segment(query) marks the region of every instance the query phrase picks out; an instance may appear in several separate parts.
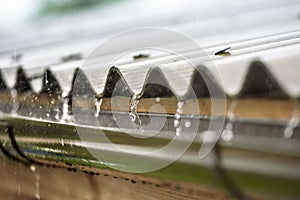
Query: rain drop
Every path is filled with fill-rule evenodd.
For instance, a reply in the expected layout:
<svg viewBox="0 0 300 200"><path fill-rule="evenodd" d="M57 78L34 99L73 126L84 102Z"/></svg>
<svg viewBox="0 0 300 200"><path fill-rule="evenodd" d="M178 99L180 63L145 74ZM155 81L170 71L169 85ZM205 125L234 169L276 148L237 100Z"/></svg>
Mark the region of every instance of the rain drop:
<svg viewBox="0 0 300 200"><path fill-rule="evenodd" d="M296 99L295 98L292 112L292 115L290 121L288 122L283 134L284 137L287 138L287 139L292 137L293 135L294 129L298 126L299 122L298 115L298 100Z"/></svg>
<svg viewBox="0 0 300 200"><path fill-rule="evenodd" d="M12 115L16 115L17 113L18 107L19 109L19 104L16 100L17 96L17 90L15 89L11 89L10 91L12 99L12 104L13 102L12 107L11 115L12 113Z"/></svg>
<svg viewBox="0 0 300 200"><path fill-rule="evenodd" d="M237 100L235 99L234 98L231 102L231 103L227 112L227 116L228 122L226 125L226 129L222 132L221 138L225 141L230 141L232 140L234 135L233 130L233 125L235 118L235 116L234 111L237 105Z"/></svg>
<svg viewBox="0 0 300 200"><path fill-rule="evenodd" d="M176 136L180 136L181 132L180 121L181 123L181 117L180 115L182 114L182 110L184 103L184 101L179 101L177 104L177 108L176 112L174 116L175 120L174 121L174 128L176 128Z"/></svg>
<svg viewBox="0 0 300 200"><path fill-rule="evenodd" d="M70 114L69 113L69 97L67 93L65 92L64 91L62 95L63 101L62 116L61 120L59 121L62 122L70 122L72 118Z"/></svg>
<svg viewBox="0 0 300 200"><path fill-rule="evenodd" d="M174 121L174 127L177 128L179 127L180 121L176 119Z"/></svg>
<svg viewBox="0 0 300 200"><path fill-rule="evenodd" d="M103 100L102 98L99 99L98 97L95 102L95 109L96 107L95 117L98 118L100 114L101 108L101 107Z"/></svg>
<svg viewBox="0 0 300 200"><path fill-rule="evenodd" d="M187 120L184 125L185 125L186 129L187 128L191 127L191 121Z"/></svg>
<svg viewBox="0 0 300 200"><path fill-rule="evenodd" d="M221 137L224 141L231 141L233 137L233 133L232 130L227 129L223 131Z"/></svg>
<svg viewBox="0 0 300 200"><path fill-rule="evenodd" d="M179 113L177 113L174 115L175 119L180 119L181 118Z"/></svg>
<svg viewBox="0 0 300 200"><path fill-rule="evenodd" d="M34 174L35 182L35 194L34 196L36 200L40 200L41 199L40 196L40 177L37 171L35 166L33 165L31 165L30 168L31 172L35 173Z"/></svg>
<svg viewBox="0 0 300 200"><path fill-rule="evenodd" d="M292 137L293 133L293 129L289 127L287 127L286 129L285 127L284 133L284 137L287 138L287 139Z"/></svg>
<svg viewBox="0 0 300 200"><path fill-rule="evenodd" d="M35 173L35 198L36 200L40 200L41 199L40 196L40 177L38 173Z"/></svg>
<svg viewBox="0 0 300 200"><path fill-rule="evenodd" d="M31 165L30 168L31 171L34 172L36 171L36 167L33 165Z"/></svg>
<svg viewBox="0 0 300 200"><path fill-rule="evenodd" d="M137 112L137 108L139 101L136 94L134 94L131 99L130 102L129 116L134 123L139 126L142 131L143 131L141 123L141 121Z"/></svg>

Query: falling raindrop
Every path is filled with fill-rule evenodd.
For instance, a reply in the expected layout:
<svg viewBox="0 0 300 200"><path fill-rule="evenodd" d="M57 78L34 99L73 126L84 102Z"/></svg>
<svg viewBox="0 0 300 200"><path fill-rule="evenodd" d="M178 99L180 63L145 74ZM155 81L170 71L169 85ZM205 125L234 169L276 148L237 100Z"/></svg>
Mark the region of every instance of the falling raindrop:
<svg viewBox="0 0 300 200"><path fill-rule="evenodd" d="M62 116L60 122L71 122L72 118L72 117L69 113L69 96L67 92L63 92L62 95L63 101Z"/></svg>
<svg viewBox="0 0 300 200"><path fill-rule="evenodd" d="M180 121L181 123L181 118L182 110L184 103L184 101L179 101L177 104L177 108L176 112L174 116L175 120L174 121L174 128L176 128L176 136L180 136L181 132Z"/></svg>
<svg viewBox="0 0 300 200"><path fill-rule="evenodd" d="M130 102L130 108L129 115L132 121L133 122L140 127L141 131L142 129L141 121L137 112L137 108L139 101L136 94L134 94L131 99Z"/></svg>
<svg viewBox="0 0 300 200"><path fill-rule="evenodd" d="M233 137L233 131L229 129L225 129L222 133L222 135L221 136L224 141L231 141Z"/></svg>
<svg viewBox="0 0 300 200"><path fill-rule="evenodd" d="M136 115L131 112L130 111L129 115L132 121L135 122L136 118Z"/></svg>
<svg viewBox="0 0 300 200"><path fill-rule="evenodd" d="M135 121L136 120L138 115L137 114L137 106L139 102L139 100L137 98L135 94L134 94L131 99L130 102L130 109L129 116L131 117L132 121Z"/></svg>
<svg viewBox="0 0 300 200"><path fill-rule="evenodd" d="M175 119L180 119L181 117L179 113L177 113L174 115Z"/></svg>
<svg viewBox="0 0 300 200"><path fill-rule="evenodd" d="M16 115L17 113L17 111L19 107L19 103L17 101L17 90L15 89L11 89L10 91L12 99L12 109L11 113L12 115Z"/></svg>
<svg viewBox="0 0 300 200"><path fill-rule="evenodd" d="M298 100L296 99L295 98L293 106L292 115L290 121L288 122L286 127L284 131L284 137L287 138L291 138L293 135L294 129L298 126L299 122L298 109Z"/></svg>
<svg viewBox="0 0 300 200"><path fill-rule="evenodd" d="M48 80L48 73L45 73L45 79L44 79L45 81L45 85L47 85L49 81Z"/></svg>
<svg viewBox="0 0 300 200"><path fill-rule="evenodd" d="M185 125L186 129L187 128L191 127L191 121L187 120L184 125Z"/></svg>
<svg viewBox="0 0 300 200"><path fill-rule="evenodd" d="M35 198L36 200L40 200L41 199L40 196L40 177L38 173L36 171L35 176Z"/></svg>
<svg viewBox="0 0 300 200"><path fill-rule="evenodd" d="M31 172L35 173L34 174L35 182L35 195L34 195L36 200L40 200L41 199L40 196L40 177L38 172L37 171L35 166L33 165L31 165L30 168Z"/></svg>
<svg viewBox="0 0 300 200"><path fill-rule="evenodd" d="M293 129L289 127L286 127L284 131L284 137L287 138L291 138L293 135Z"/></svg>
<svg viewBox="0 0 300 200"><path fill-rule="evenodd" d="M234 98L231 102L230 106L227 112L228 124L227 122L226 128L227 129L223 130L221 137L224 141L230 141L232 140L234 135L233 130L233 124L235 120L235 116L234 111L237 105L237 100L235 99Z"/></svg>
<svg viewBox="0 0 300 200"><path fill-rule="evenodd" d="M181 122L177 119L175 119L174 122L174 127L177 128L179 127L180 123Z"/></svg>
<svg viewBox="0 0 300 200"><path fill-rule="evenodd" d="M60 110L58 109L56 109L56 113L55 118L58 122L59 121L60 117L59 118Z"/></svg>
<svg viewBox="0 0 300 200"><path fill-rule="evenodd" d="M33 165L32 166L31 164L30 169L33 173L36 171L36 167Z"/></svg>
<svg viewBox="0 0 300 200"><path fill-rule="evenodd" d="M97 98L95 102L95 109L96 107L95 117L98 118L101 110L101 107L103 100L102 98Z"/></svg>

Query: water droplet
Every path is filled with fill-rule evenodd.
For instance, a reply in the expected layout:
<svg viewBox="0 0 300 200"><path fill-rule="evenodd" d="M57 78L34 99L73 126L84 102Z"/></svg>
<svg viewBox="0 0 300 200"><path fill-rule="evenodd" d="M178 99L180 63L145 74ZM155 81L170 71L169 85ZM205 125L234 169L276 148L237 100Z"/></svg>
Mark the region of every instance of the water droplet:
<svg viewBox="0 0 300 200"><path fill-rule="evenodd" d="M179 127L177 128L176 129L176 135L178 138L181 134L181 128Z"/></svg>
<svg viewBox="0 0 300 200"><path fill-rule="evenodd" d="M191 121L187 120L184 125L185 125L186 129L187 128L191 127Z"/></svg>
<svg viewBox="0 0 300 200"><path fill-rule="evenodd" d="M228 123L226 124L226 128L222 133L221 137L224 141L228 141L232 140L234 135L233 130L233 125L235 118L235 116L234 111L237 105L237 100L235 99L234 98L231 102L231 103L228 109L227 114Z"/></svg>
<svg viewBox="0 0 300 200"><path fill-rule="evenodd" d="M12 104L13 102L12 107L11 114L14 115L18 114L17 113L18 107L19 109L19 104L16 99L17 99L17 90L15 89L11 89L10 91L12 99Z"/></svg>
<svg viewBox="0 0 300 200"><path fill-rule="evenodd" d="M137 108L139 101L136 94L134 94L131 99L130 102L130 106L129 117L131 118L132 122L133 122L139 127L142 132L143 132L143 130L142 126L141 121L137 112Z"/></svg>
<svg viewBox="0 0 300 200"><path fill-rule="evenodd" d="M101 110L101 107L103 100L102 98L97 98L95 102L95 109L96 107L95 117L98 118Z"/></svg>
<svg viewBox="0 0 300 200"><path fill-rule="evenodd" d="M235 117L234 113L230 111L227 113L227 119L228 117L229 121L233 121Z"/></svg>
<svg viewBox="0 0 300 200"><path fill-rule="evenodd" d="M283 134L286 139L287 137L287 139L292 137L293 135L294 129L298 126L299 122L298 113L298 101L296 98L294 101L293 107L292 114L291 118L287 124L286 128L285 129Z"/></svg>
<svg viewBox="0 0 300 200"><path fill-rule="evenodd" d="M174 127L177 128L179 127L180 123L180 121L176 119L174 121Z"/></svg>
<svg viewBox="0 0 300 200"><path fill-rule="evenodd" d="M31 171L34 172L36 171L36 167L33 165L31 165L30 168Z"/></svg>
<svg viewBox="0 0 300 200"><path fill-rule="evenodd" d="M38 173L35 173L35 198L36 200L40 200L41 199L40 196L40 177Z"/></svg>
<svg viewBox="0 0 300 200"><path fill-rule="evenodd" d="M181 118L179 113L177 113L174 115L175 119L180 119Z"/></svg>
<svg viewBox="0 0 300 200"><path fill-rule="evenodd" d="M177 104L177 108L176 112L174 116L175 120L174 121L174 128L176 128L176 136L180 136L181 132L180 121L181 123L181 116L180 116L182 113L182 108L184 104L184 101L179 101Z"/></svg>
<svg viewBox="0 0 300 200"><path fill-rule="evenodd" d="M287 127L286 129L285 127L284 133L284 137L287 138L287 139L292 137L293 135L293 129L289 127Z"/></svg>
<svg viewBox="0 0 300 200"><path fill-rule="evenodd" d="M182 109L184 104L184 101L179 101L177 104L177 113L181 114L182 113Z"/></svg>
<svg viewBox="0 0 300 200"><path fill-rule="evenodd" d="M48 80L48 73L46 71L45 76L45 85L47 85L49 81Z"/></svg>
<svg viewBox="0 0 300 200"><path fill-rule="evenodd" d="M233 134L232 130L227 129L223 131L221 137L224 141L229 141L233 139Z"/></svg>
<svg viewBox="0 0 300 200"><path fill-rule="evenodd" d="M129 113L129 115L132 121L134 122L136 119L136 115L132 114L134 113Z"/></svg>
<svg viewBox="0 0 300 200"><path fill-rule="evenodd" d="M60 110L58 109L56 109L56 113L55 118L57 121L60 119L59 114L60 114Z"/></svg>
<svg viewBox="0 0 300 200"><path fill-rule="evenodd" d="M36 167L33 165L31 165L30 168L31 172L35 173L34 174L35 182L35 195L34 195L36 200L40 200L40 177L38 172L37 171Z"/></svg>
<svg viewBox="0 0 300 200"><path fill-rule="evenodd" d="M289 123L289 127L290 126L294 128L298 126L297 125L299 124L299 122L298 118L294 117L292 117Z"/></svg>
<svg viewBox="0 0 300 200"><path fill-rule="evenodd" d="M66 92L63 92L62 96L63 100L62 116L60 122L70 122L72 121L72 117L69 113L69 97Z"/></svg>
<svg viewBox="0 0 300 200"><path fill-rule="evenodd" d="M229 123L226 125L226 129L232 130L233 128L233 124L231 123Z"/></svg>

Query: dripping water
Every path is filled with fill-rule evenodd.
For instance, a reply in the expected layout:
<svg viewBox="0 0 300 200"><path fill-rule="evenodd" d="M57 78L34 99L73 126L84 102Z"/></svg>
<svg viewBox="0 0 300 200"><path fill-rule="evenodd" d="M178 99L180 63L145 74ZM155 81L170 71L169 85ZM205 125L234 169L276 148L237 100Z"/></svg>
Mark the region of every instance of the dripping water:
<svg viewBox="0 0 300 200"><path fill-rule="evenodd" d="M17 101L17 90L15 89L11 89L10 91L12 99L12 109L11 113L12 115L16 115L17 113L17 111L19 107L19 103Z"/></svg>
<svg viewBox="0 0 300 200"><path fill-rule="evenodd" d="M96 98L95 103L96 112L95 113L95 117L98 118L100 114L102 102L103 102L103 98Z"/></svg>
<svg viewBox="0 0 300 200"><path fill-rule="evenodd" d="M298 109L298 101L296 98L294 101L293 108L291 116L291 118L287 124L287 125L284 131L284 137L287 138L291 138L293 135L294 129L298 126L299 122Z"/></svg>
<svg viewBox="0 0 300 200"><path fill-rule="evenodd" d="M131 99L130 102L130 108L129 115L132 121L133 122L139 127L142 132L143 132L142 124L138 114L137 112L137 108L139 101L136 94L134 94Z"/></svg>
<svg viewBox="0 0 300 200"><path fill-rule="evenodd" d="M184 101L179 101L177 104L177 108L176 112L174 116L175 120L174 121L174 127L176 130L176 136L180 136L181 129L180 125L181 119L182 110L184 103Z"/></svg>
<svg viewBox="0 0 300 200"><path fill-rule="evenodd" d="M33 164L32 166L31 164L30 169L33 173L35 178L35 192L34 196L36 200L40 200L41 199L40 196L40 176L36 169L36 168Z"/></svg>
<svg viewBox="0 0 300 200"><path fill-rule="evenodd" d="M58 108L54 110L56 111L55 118L58 122L60 118L59 113L60 115L60 110Z"/></svg>
<svg viewBox="0 0 300 200"><path fill-rule="evenodd" d="M70 99L68 98L70 98L67 92L63 92L62 95L63 101L62 116L60 121L63 122L70 122L72 120L72 116L69 113L69 103Z"/></svg>
<svg viewBox="0 0 300 200"><path fill-rule="evenodd" d="M235 116L234 111L237 105L237 100L235 99L234 98L231 102L231 103L227 112L228 124L227 122L225 130L222 133L221 137L224 141L228 141L232 140L233 136L234 136L233 129L233 125L235 118Z"/></svg>

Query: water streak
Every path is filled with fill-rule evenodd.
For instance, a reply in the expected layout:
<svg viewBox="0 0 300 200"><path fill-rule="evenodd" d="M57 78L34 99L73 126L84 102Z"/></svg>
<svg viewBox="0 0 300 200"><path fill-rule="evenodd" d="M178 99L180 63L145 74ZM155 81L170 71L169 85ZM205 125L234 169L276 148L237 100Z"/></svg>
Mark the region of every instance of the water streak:
<svg viewBox="0 0 300 200"><path fill-rule="evenodd" d="M182 110L184 103L184 101L179 101L177 104L177 108L176 112L174 116L175 120L174 121L174 126L176 129L176 136L180 136L181 132L181 126L180 128L181 118Z"/></svg>
<svg viewBox="0 0 300 200"><path fill-rule="evenodd" d="M299 124L299 120L298 105L298 100L296 99L294 99L293 109L292 111L291 118L287 124L287 125L284 131L284 137L287 138L291 138L293 136L294 130L298 125Z"/></svg>
<svg viewBox="0 0 300 200"><path fill-rule="evenodd" d="M95 117L98 118L100 114L101 108L101 107L103 100L102 98L97 98L95 102L95 109L96 107Z"/></svg>
<svg viewBox="0 0 300 200"><path fill-rule="evenodd" d="M12 99L12 109L11 113L12 115L16 115L17 113L18 107L19 109L19 104L17 100L17 90L15 89L11 89L10 91Z"/></svg>
<svg viewBox="0 0 300 200"><path fill-rule="evenodd" d="M139 101L136 94L134 94L131 99L130 102L130 108L129 115L132 121L133 122L139 127L141 131L143 131L142 126L142 125L141 121L137 112L137 108Z"/></svg>
<svg viewBox="0 0 300 200"><path fill-rule="evenodd" d="M236 99L232 99L231 103L227 112L227 116L228 122L226 126L226 128L227 129L223 130L221 137L224 141L230 141L232 140L234 135L233 130L233 125L235 120L235 116L234 111L237 105L237 101Z"/></svg>
<svg viewBox="0 0 300 200"><path fill-rule="evenodd" d="M68 93L64 92L62 94L63 101L62 116L60 122L70 122L72 121L72 117L69 112L70 108L68 107L70 107L69 102L70 101Z"/></svg>
<svg viewBox="0 0 300 200"><path fill-rule="evenodd" d="M32 166L31 164L30 169L34 174L35 180L35 194L34 196L36 200L40 200L41 199L40 196L40 176L36 169L36 168L33 164Z"/></svg>

